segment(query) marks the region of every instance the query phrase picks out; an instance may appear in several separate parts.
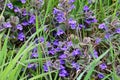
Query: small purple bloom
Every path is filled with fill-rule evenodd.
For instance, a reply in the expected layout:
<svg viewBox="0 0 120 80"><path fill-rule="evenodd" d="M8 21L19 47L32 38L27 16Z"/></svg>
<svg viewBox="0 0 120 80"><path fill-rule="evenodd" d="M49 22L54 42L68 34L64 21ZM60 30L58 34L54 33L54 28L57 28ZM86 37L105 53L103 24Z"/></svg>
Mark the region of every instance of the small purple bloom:
<svg viewBox="0 0 120 80"><path fill-rule="evenodd" d="M25 38L25 36L23 32L20 32L18 35L18 39L21 41L23 41Z"/></svg>
<svg viewBox="0 0 120 80"><path fill-rule="evenodd" d="M15 13L19 12L20 13L21 12L19 8L17 7L15 7L14 10Z"/></svg>
<svg viewBox="0 0 120 80"><path fill-rule="evenodd" d="M13 9L13 4L12 3L8 3L7 5L9 9Z"/></svg>
<svg viewBox="0 0 120 80"><path fill-rule="evenodd" d="M25 21L21 23L23 26L27 26L29 23L26 21Z"/></svg>
<svg viewBox="0 0 120 80"><path fill-rule="evenodd" d="M36 19L35 15L31 15L29 21L30 24L34 24Z"/></svg>
<svg viewBox="0 0 120 80"><path fill-rule="evenodd" d="M97 58L98 58L98 53L95 49L94 51L94 57Z"/></svg>
<svg viewBox="0 0 120 80"><path fill-rule="evenodd" d="M44 71L47 72L48 72L49 69L52 64L51 61L47 61L43 66Z"/></svg>
<svg viewBox="0 0 120 80"><path fill-rule="evenodd" d="M102 41L101 40L100 38L96 38L95 43L98 44Z"/></svg>
<svg viewBox="0 0 120 80"><path fill-rule="evenodd" d="M68 47L72 47L73 45L72 41L68 41L70 42L67 42L67 45Z"/></svg>
<svg viewBox="0 0 120 80"><path fill-rule="evenodd" d="M27 13L26 9L22 9L22 15L25 16L27 15Z"/></svg>
<svg viewBox="0 0 120 80"><path fill-rule="evenodd" d="M84 21L88 24L95 23L97 22L97 19L95 18L89 18Z"/></svg>
<svg viewBox="0 0 120 80"><path fill-rule="evenodd" d="M40 37L40 42L43 43L44 43L45 39L44 41L44 37Z"/></svg>
<svg viewBox="0 0 120 80"><path fill-rule="evenodd" d="M50 55L54 55L56 53L54 48L53 48L49 50L48 53Z"/></svg>
<svg viewBox="0 0 120 80"><path fill-rule="evenodd" d="M107 68L107 65L105 63L101 63L103 64L100 64L100 68L103 70Z"/></svg>
<svg viewBox="0 0 120 80"><path fill-rule="evenodd" d="M65 64L65 60L61 59L60 60L60 64Z"/></svg>
<svg viewBox="0 0 120 80"><path fill-rule="evenodd" d="M68 76L68 72L64 69L62 69L61 71L60 69L59 75L60 77L64 77Z"/></svg>
<svg viewBox="0 0 120 80"><path fill-rule="evenodd" d="M19 24L16 26L18 30L23 30L23 26L20 24Z"/></svg>
<svg viewBox="0 0 120 80"><path fill-rule="evenodd" d="M64 46L60 49L65 51L69 48L67 46Z"/></svg>
<svg viewBox="0 0 120 80"><path fill-rule="evenodd" d="M109 39L111 35L109 34L111 33L106 33L105 36L106 39Z"/></svg>
<svg viewBox="0 0 120 80"><path fill-rule="evenodd" d="M27 68L32 69L36 70L34 69L36 69L38 65L34 63L29 63Z"/></svg>
<svg viewBox="0 0 120 80"><path fill-rule="evenodd" d="M120 34L120 28L117 28L116 31L116 33Z"/></svg>
<svg viewBox="0 0 120 80"><path fill-rule="evenodd" d="M85 28L85 26L81 24L78 25L78 26L80 29Z"/></svg>
<svg viewBox="0 0 120 80"><path fill-rule="evenodd" d="M81 69L80 68L79 64L74 62L71 63L73 64L71 64L73 68L75 68L77 70Z"/></svg>
<svg viewBox="0 0 120 80"><path fill-rule="evenodd" d="M68 0L69 2L67 3L71 4L75 2L75 0Z"/></svg>
<svg viewBox="0 0 120 80"><path fill-rule="evenodd" d="M89 7L88 6L84 6L83 10L86 12L89 11Z"/></svg>
<svg viewBox="0 0 120 80"><path fill-rule="evenodd" d="M75 29L76 27L77 22L71 18L70 18L68 22L71 28L71 29Z"/></svg>
<svg viewBox="0 0 120 80"><path fill-rule="evenodd" d="M53 13L55 16L56 22L57 20L60 24L61 23L65 21L65 17L64 12L63 12L60 10L56 8L54 8Z"/></svg>
<svg viewBox="0 0 120 80"><path fill-rule="evenodd" d="M28 67L26 68L31 68L35 65L33 64L28 64Z"/></svg>
<svg viewBox="0 0 120 80"><path fill-rule="evenodd" d="M103 77L104 79L104 75L100 73L98 74L98 78L102 79Z"/></svg>
<svg viewBox="0 0 120 80"><path fill-rule="evenodd" d="M38 57L37 48L34 48L32 51L31 57L36 57L34 58Z"/></svg>
<svg viewBox="0 0 120 80"><path fill-rule="evenodd" d="M64 59L68 57L67 56L66 54L63 54L59 56L60 59Z"/></svg>
<svg viewBox="0 0 120 80"><path fill-rule="evenodd" d="M58 46L59 45L59 41L58 40L54 40L53 43L53 45Z"/></svg>
<svg viewBox="0 0 120 80"><path fill-rule="evenodd" d="M72 55L75 56L81 54L81 51L79 49L75 49L74 51L73 49Z"/></svg>
<svg viewBox="0 0 120 80"><path fill-rule="evenodd" d="M12 26L10 22L7 22L2 25L6 28L11 28Z"/></svg>
<svg viewBox="0 0 120 80"><path fill-rule="evenodd" d="M57 35L59 36L65 33L64 32L62 29L58 29L57 31Z"/></svg>
<svg viewBox="0 0 120 80"><path fill-rule="evenodd" d="M23 4L26 3L26 0L20 0L22 4L23 2Z"/></svg>
<svg viewBox="0 0 120 80"><path fill-rule="evenodd" d="M103 23L99 25L98 28L101 29L106 29L106 27L105 23Z"/></svg>

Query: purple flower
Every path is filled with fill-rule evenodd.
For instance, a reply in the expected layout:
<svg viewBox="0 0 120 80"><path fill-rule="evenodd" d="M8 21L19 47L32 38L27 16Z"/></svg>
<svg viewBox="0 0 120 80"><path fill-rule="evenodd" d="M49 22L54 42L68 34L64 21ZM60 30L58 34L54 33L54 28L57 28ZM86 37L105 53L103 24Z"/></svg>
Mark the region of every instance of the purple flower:
<svg viewBox="0 0 120 80"><path fill-rule="evenodd" d="M60 64L65 64L65 60L61 59L60 60Z"/></svg>
<svg viewBox="0 0 120 80"><path fill-rule="evenodd" d="M20 0L22 4L23 2L23 4L26 3L26 0Z"/></svg>
<svg viewBox="0 0 120 80"><path fill-rule="evenodd" d="M28 64L28 67L26 68L31 68L35 65L33 64Z"/></svg>
<svg viewBox="0 0 120 80"><path fill-rule="evenodd" d="M75 0L68 0L69 2L67 3L71 4L75 2Z"/></svg>
<svg viewBox="0 0 120 80"><path fill-rule="evenodd" d="M60 59L64 59L68 57L67 56L66 54L63 54L59 56Z"/></svg>
<svg viewBox="0 0 120 80"><path fill-rule="evenodd" d="M80 68L79 64L74 62L71 63L73 64L71 64L73 68L75 68L77 70L81 69Z"/></svg>
<svg viewBox="0 0 120 80"><path fill-rule="evenodd" d="M40 37L40 42L43 43L44 43L45 39L44 41L44 37Z"/></svg>
<svg viewBox="0 0 120 80"><path fill-rule="evenodd" d="M97 58L98 58L98 53L95 49L93 52L94 52L94 57Z"/></svg>
<svg viewBox="0 0 120 80"><path fill-rule="evenodd" d="M54 48L53 48L49 50L48 53L50 55L54 55L56 53Z"/></svg>
<svg viewBox="0 0 120 80"><path fill-rule="evenodd" d="M73 49L72 55L75 56L81 54L81 51L79 49L75 49L74 51Z"/></svg>
<svg viewBox="0 0 120 80"><path fill-rule="evenodd" d="M56 14L61 13L61 10L60 10L56 8L54 8L53 13L54 15L58 15Z"/></svg>
<svg viewBox="0 0 120 80"><path fill-rule="evenodd" d="M17 7L15 7L14 10L15 13L20 12L21 12L19 8Z"/></svg>
<svg viewBox="0 0 120 80"><path fill-rule="evenodd" d="M51 61L47 61L43 66L44 71L47 72L48 72L49 69L52 64Z"/></svg>
<svg viewBox="0 0 120 80"><path fill-rule="evenodd" d="M72 47L73 45L72 41L68 41L70 42L67 42L67 45L68 47Z"/></svg>
<svg viewBox="0 0 120 80"><path fill-rule="evenodd" d="M25 21L21 23L23 26L27 26L29 23L26 21Z"/></svg>
<svg viewBox="0 0 120 80"><path fill-rule="evenodd" d="M27 13L26 9L22 9L22 15L25 16L27 15Z"/></svg>
<svg viewBox="0 0 120 80"><path fill-rule="evenodd" d="M59 75L60 77L64 77L68 76L68 72L64 69L62 69L61 71L60 69Z"/></svg>
<svg viewBox="0 0 120 80"><path fill-rule="evenodd" d="M53 13L55 16L56 22L57 20L60 24L61 23L65 21L65 17L64 12L63 12L60 10L56 8L54 8Z"/></svg>
<svg viewBox="0 0 120 80"><path fill-rule="evenodd" d="M12 26L10 22L7 22L2 25L6 28L11 28Z"/></svg>
<svg viewBox="0 0 120 80"><path fill-rule="evenodd" d="M57 35L59 36L65 33L64 32L62 29L58 29L57 31Z"/></svg>
<svg viewBox="0 0 120 80"><path fill-rule="evenodd" d="M89 11L89 7L88 6L84 6L83 10L86 12Z"/></svg>
<svg viewBox="0 0 120 80"><path fill-rule="evenodd" d="M61 49L62 50L66 51L68 48L65 44Z"/></svg>
<svg viewBox="0 0 120 80"><path fill-rule="evenodd" d="M95 43L98 44L102 41L101 40L100 38L96 38Z"/></svg>
<svg viewBox="0 0 120 80"><path fill-rule="evenodd" d="M18 35L18 39L21 41L23 41L25 38L25 36L23 32L20 32Z"/></svg>
<svg viewBox="0 0 120 80"><path fill-rule="evenodd" d="M36 57L38 57L38 53L32 53L32 57L38 58Z"/></svg>
<svg viewBox="0 0 120 80"><path fill-rule="evenodd" d="M13 4L12 3L8 3L7 5L9 9L13 9Z"/></svg>
<svg viewBox="0 0 120 80"><path fill-rule="evenodd" d="M38 65L33 63L29 63L27 68L31 69L29 68L33 69L36 69Z"/></svg>
<svg viewBox="0 0 120 80"><path fill-rule="evenodd" d="M78 26L80 29L85 28L85 26L81 24L78 25Z"/></svg>
<svg viewBox="0 0 120 80"><path fill-rule="evenodd" d="M103 64L100 64L100 68L103 70L107 68L107 65L105 63L101 63Z"/></svg>
<svg viewBox="0 0 120 80"><path fill-rule="evenodd" d="M20 24L19 24L16 26L18 30L23 30L23 26Z"/></svg>
<svg viewBox="0 0 120 80"><path fill-rule="evenodd" d="M104 79L104 75L100 73L98 74L98 78L102 79L103 77Z"/></svg>
<svg viewBox="0 0 120 80"><path fill-rule="evenodd" d="M109 39L111 35L109 34L111 33L106 33L105 36L106 39Z"/></svg>
<svg viewBox="0 0 120 80"><path fill-rule="evenodd" d="M53 43L53 45L58 46L59 45L59 41L58 40L54 40Z"/></svg>
<svg viewBox="0 0 120 80"><path fill-rule="evenodd" d="M30 24L34 24L36 19L35 15L31 15L29 21Z"/></svg>
<svg viewBox="0 0 120 80"><path fill-rule="evenodd" d="M71 29L75 29L76 28L76 24L77 22L71 18L70 18L68 22L71 28Z"/></svg>
<svg viewBox="0 0 120 80"><path fill-rule="evenodd" d="M97 19L95 18L89 18L84 21L88 24L95 23L97 22Z"/></svg>
<svg viewBox="0 0 120 80"><path fill-rule="evenodd" d="M105 23L103 23L99 25L98 28L101 29L106 29L106 27Z"/></svg>
<svg viewBox="0 0 120 80"><path fill-rule="evenodd" d="M116 31L116 33L120 34L120 28L117 28Z"/></svg>

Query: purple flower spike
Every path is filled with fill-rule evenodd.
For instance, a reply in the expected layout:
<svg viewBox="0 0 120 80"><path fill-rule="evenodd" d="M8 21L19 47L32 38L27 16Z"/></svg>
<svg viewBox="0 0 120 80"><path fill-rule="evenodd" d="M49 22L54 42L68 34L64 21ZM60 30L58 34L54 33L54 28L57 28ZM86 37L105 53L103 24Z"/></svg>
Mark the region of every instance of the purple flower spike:
<svg viewBox="0 0 120 80"><path fill-rule="evenodd" d="M51 61L47 61L43 66L44 71L47 72L48 72L49 69L52 64Z"/></svg>
<svg viewBox="0 0 120 80"><path fill-rule="evenodd" d="M95 49L94 51L94 57L97 58L98 58L98 53Z"/></svg>
<svg viewBox="0 0 120 80"><path fill-rule="evenodd" d="M72 29L76 29L76 24L77 22L71 18L70 17L68 24L69 22L69 24L71 28Z"/></svg>
<svg viewBox="0 0 120 80"><path fill-rule="evenodd" d="M89 7L88 6L84 6L83 10L86 12L89 11Z"/></svg>
<svg viewBox="0 0 120 80"><path fill-rule="evenodd" d="M21 41L23 41L25 38L25 36L23 32L20 32L18 35L18 39Z"/></svg>
<svg viewBox="0 0 120 80"><path fill-rule="evenodd" d="M31 15L29 21L30 24L34 24L36 19L35 15Z"/></svg>
<svg viewBox="0 0 120 80"><path fill-rule="evenodd" d="M77 49L73 51L72 54L74 56L82 54L81 53L79 49Z"/></svg>
<svg viewBox="0 0 120 80"><path fill-rule="evenodd" d="M107 65L105 63L101 63L103 64L100 64L100 68L103 70L107 68Z"/></svg>
<svg viewBox="0 0 120 80"><path fill-rule="evenodd" d="M105 23L103 23L99 25L98 28L101 29L106 29L106 27Z"/></svg>
<svg viewBox="0 0 120 80"><path fill-rule="evenodd" d="M116 31L116 33L120 34L120 28L117 28Z"/></svg>
<svg viewBox="0 0 120 80"><path fill-rule="evenodd" d="M58 29L57 31L57 35L59 36L65 33L64 32L62 29Z"/></svg>
<svg viewBox="0 0 120 80"><path fill-rule="evenodd" d="M26 0L20 0L22 4L23 2L23 4L26 3Z"/></svg>
<svg viewBox="0 0 120 80"><path fill-rule="evenodd" d="M103 77L104 79L104 75L100 73L98 74L98 78L102 79Z"/></svg>
<svg viewBox="0 0 120 80"><path fill-rule="evenodd" d="M60 77L64 77L68 76L68 72L66 70L62 69L61 71L60 69L59 75Z"/></svg>
<svg viewBox="0 0 120 80"><path fill-rule="evenodd" d="M15 7L14 10L15 13L19 12L20 13L21 12L19 8L17 7Z"/></svg>
<svg viewBox="0 0 120 80"><path fill-rule="evenodd" d="M7 4L8 8L12 10L13 8L13 4L11 3L9 3Z"/></svg>
<svg viewBox="0 0 120 80"><path fill-rule="evenodd" d="M35 64L28 64L28 68L32 68L34 65Z"/></svg>
<svg viewBox="0 0 120 80"><path fill-rule="evenodd" d="M12 26L10 22L7 22L2 25L6 28L11 28Z"/></svg>
<svg viewBox="0 0 120 80"><path fill-rule="evenodd" d="M67 45L68 47L72 47L73 45L72 41L68 41L70 42L67 42Z"/></svg>
<svg viewBox="0 0 120 80"><path fill-rule="evenodd" d="M106 33L105 36L106 39L109 39L111 35L109 34L111 33Z"/></svg>
<svg viewBox="0 0 120 80"><path fill-rule="evenodd" d="M45 39L44 41L44 37L40 37L40 42L43 43L44 43Z"/></svg>
<svg viewBox="0 0 120 80"><path fill-rule="evenodd" d="M100 38L96 38L95 43L98 44L102 41L101 40Z"/></svg>
<svg viewBox="0 0 120 80"><path fill-rule="evenodd" d="M60 59L64 59L68 57L67 56L66 54L63 54L59 56Z"/></svg>
<svg viewBox="0 0 120 80"><path fill-rule="evenodd" d="M23 30L23 26L20 24L19 24L16 26L18 30Z"/></svg>
<svg viewBox="0 0 120 80"><path fill-rule="evenodd" d="M26 21L22 22L23 27L24 26L27 26L29 23Z"/></svg>
<svg viewBox="0 0 120 80"><path fill-rule="evenodd" d="M54 49L55 48L53 48L49 50L48 53L50 55L54 55L56 53Z"/></svg>
<svg viewBox="0 0 120 80"><path fill-rule="evenodd" d="M74 62L71 63L73 64L71 64L73 68L75 68L77 70L81 69L80 68L79 64L78 64Z"/></svg>

